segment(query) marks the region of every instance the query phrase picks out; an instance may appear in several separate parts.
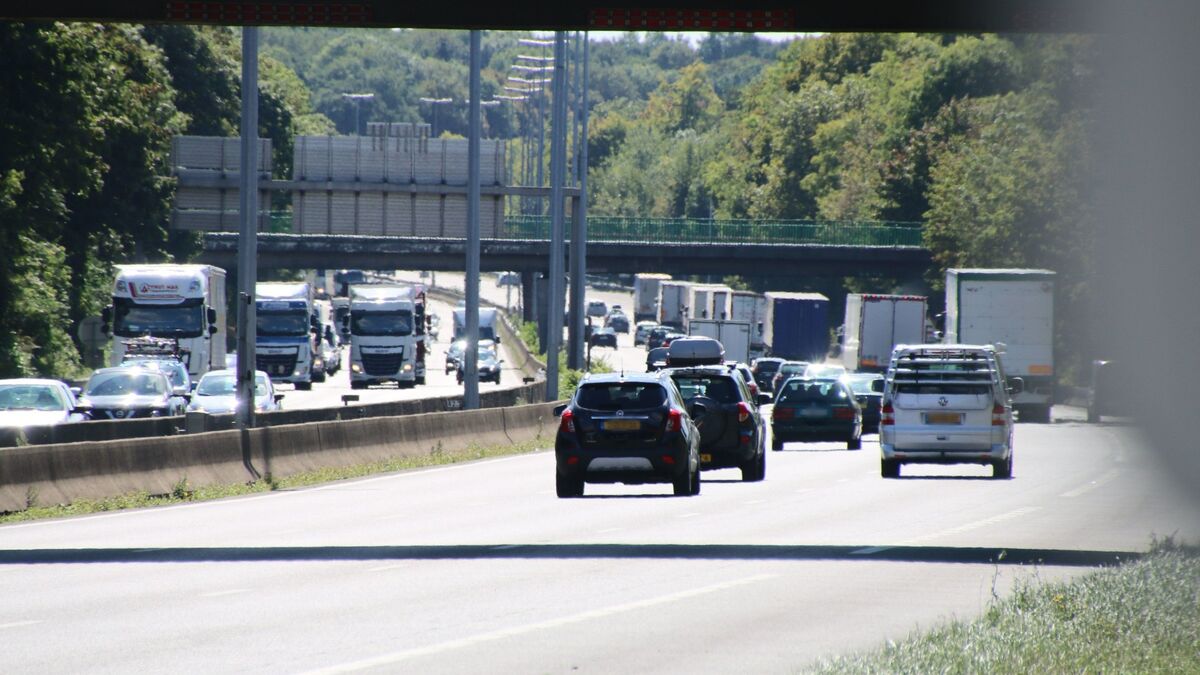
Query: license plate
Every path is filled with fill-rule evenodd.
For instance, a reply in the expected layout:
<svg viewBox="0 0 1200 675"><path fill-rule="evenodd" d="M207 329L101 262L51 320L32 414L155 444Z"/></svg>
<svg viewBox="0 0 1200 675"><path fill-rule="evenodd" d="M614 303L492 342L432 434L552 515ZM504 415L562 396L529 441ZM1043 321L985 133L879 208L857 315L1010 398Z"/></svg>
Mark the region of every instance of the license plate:
<svg viewBox="0 0 1200 675"><path fill-rule="evenodd" d="M805 408L800 411L800 416L806 418L824 418L829 416L829 410L822 408Z"/></svg>
<svg viewBox="0 0 1200 675"><path fill-rule="evenodd" d="M640 429L640 423L636 420L606 420L603 427L605 431L636 431Z"/></svg>
<svg viewBox="0 0 1200 675"><path fill-rule="evenodd" d="M962 420L961 414L948 412L931 412L926 414L926 424L960 425Z"/></svg>
<svg viewBox="0 0 1200 675"><path fill-rule="evenodd" d="M711 454L704 453L700 454L700 463L712 463L712 458Z"/></svg>

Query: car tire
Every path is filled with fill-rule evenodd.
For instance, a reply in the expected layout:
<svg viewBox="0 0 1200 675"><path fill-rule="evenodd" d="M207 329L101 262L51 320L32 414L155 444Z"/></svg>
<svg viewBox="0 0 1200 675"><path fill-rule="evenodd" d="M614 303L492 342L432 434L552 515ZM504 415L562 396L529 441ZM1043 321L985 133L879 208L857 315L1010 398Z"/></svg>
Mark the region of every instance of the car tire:
<svg viewBox="0 0 1200 675"><path fill-rule="evenodd" d="M559 498L570 498L581 497L584 492L584 480L565 476L556 472L556 493Z"/></svg>
<svg viewBox="0 0 1200 675"><path fill-rule="evenodd" d="M312 389L312 382L298 382L294 384L296 389L302 391L308 391Z"/></svg>
<svg viewBox="0 0 1200 675"><path fill-rule="evenodd" d="M772 441L772 451L781 451L783 448L783 442L777 439L773 438Z"/></svg>
<svg viewBox="0 0 1200 675"><path fill-rule="evenodd" d="M765 461L766 453L762 452L757 457L741 467L742 477L742 482L755 482L762 481L765 476Z"/></svg>
<svg viewBox="0 0 1200 675"><path fill-rule="evenodd" d="M859 438L854 438L847 441L847 450L860 450L862 446L861 437L857 437Z"/></svg>
<svg viewBox="0 0 1200 675"><path fill-rule="evenodd" d="M898 478L900 475L900 463L895 460L881 459L881 476L884 478Z"/></svg>
<svg viewBox="0 0 1200 675"><path fill-rule="evenodd" d="M691 496L699 495L701 491L702 471L698 463L692 482Z"/></svg>
<svg viewBox="0 0 1200 675"><path fill-rule="evenodd" d="M1008 479L1012 478L1013 461L1011 453L1006 460L1000 461L996 461L992 463L993 474L993 478L998 479Z"/></svg>
<svg viewBox="0 0 1200 675"><path fill-rule="evenodd" d="M694 494L694 488L693 484L696 479L696 475L700 472L695 472L689 471L678 477L673 480L673 494L676 496L690 496Z"/></svg>

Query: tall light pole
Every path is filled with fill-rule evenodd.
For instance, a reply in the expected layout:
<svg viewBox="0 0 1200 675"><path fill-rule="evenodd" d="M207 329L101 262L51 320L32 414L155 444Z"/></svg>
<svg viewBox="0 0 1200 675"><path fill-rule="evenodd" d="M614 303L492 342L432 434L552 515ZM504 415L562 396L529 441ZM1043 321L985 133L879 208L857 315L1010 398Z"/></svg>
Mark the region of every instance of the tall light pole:
<svg viewBox="0 0 1200 675"><path fill-rule="evenodd" d="M360 103L365 100L373 100L375 95L372 93L341 93L342 99L355 101L355 120L354 135L360 135L359 128L359 117Z"/></svg>
<svg viewBox="0 0 1200 675"><path fill-rule="evenodd" d="M423 97L419 98L420 102L431 104L433 111L432 137L437 138L439 133L438 128L438 106L453 103L453 98L442 98Z"/></svg>

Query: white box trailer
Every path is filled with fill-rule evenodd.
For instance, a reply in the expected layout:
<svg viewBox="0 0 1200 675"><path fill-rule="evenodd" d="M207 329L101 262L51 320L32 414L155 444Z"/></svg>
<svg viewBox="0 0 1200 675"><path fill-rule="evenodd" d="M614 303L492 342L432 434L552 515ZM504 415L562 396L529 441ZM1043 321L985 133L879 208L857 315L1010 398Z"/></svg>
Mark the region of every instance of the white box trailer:
<svg viewBox="0 0 1200 675"><path fill-rule="evenodd" d="M1049 421L1055 386L1054 343L1054 303L1056 272L1042 269L947 269L945 343L995 344L1007 377L1020 377L1023 381L1022 391L1013 396L1013 403L1021 421Z"/></svg>
<svg viewBox="0 0 1200 675"><path fill-rule="evenodd" d="M660 281L659 298L659 313L657 319L660 324L672 327L678 330L683 330L686 324L688 308L691 302L691 282L668 280Z"/></svg>
<svg viewBox="0 0 1200 675"><path fill-rule="evenodd" d="M741 321L706 319L692 319L689 325L689 335L694 336L708 337L718 340L724 347L726 360L749 364L751 347L751 323Z"/></svg>
<svg viewBox="0 0 1200 675"><path fill-rule="evenodd" d="M658 309L659 291L661 282L670 280L671 276L666 274L650 273L640 273L635 275L634 282L634 322L646 320L657 320L659 315Z"/></svg>
<svg viewBox="0 0 1200 675"><path fill-rule="evenodd" d="M750 291L744 291L736 290L731 294L729 319L733 321L743 321L751 324L751 348L755 351L762 351L766 344L764 336L764 324L766 312L766 299L763 295Z"/></svg>
<svg viewBox="0 0 1200 675"><path fill-rule="evenodd" d="M925 343L926 329L927 297L912 295L847 294L844 328L842 339L842 362L848 371L865 372L882 372L887 369L894 347L899 344L919 345Z"/></svg>

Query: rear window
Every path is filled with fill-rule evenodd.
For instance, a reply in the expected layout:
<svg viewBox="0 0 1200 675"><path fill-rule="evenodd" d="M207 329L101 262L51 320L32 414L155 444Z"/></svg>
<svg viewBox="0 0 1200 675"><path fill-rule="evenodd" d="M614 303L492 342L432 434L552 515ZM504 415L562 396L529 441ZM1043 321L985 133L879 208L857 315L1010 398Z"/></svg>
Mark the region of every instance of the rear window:
<svg viewBox="0 0 1200 675"><path fill-rule="evenodd" d="M833 381L811 382L800 382L793 380L788 382L779 395L777 402L800 402L815 401L836 402L845 401L849 398L846 390L838 383Z"/></svg>
<svg viewBox="0 0 1200 675"><path fill-rule="evenodd" d="M644 409L660 407L666 400L666 393L662 385L655 383L599 383L582 385L577 398L577 406L584 408L605 411Z"/></svg>
<svg viewBox="0 0 1200 675"><path fill-rule="evenodd" d="M728 378L722 377L712 377L681 375L672 377L684 398L691 398L703 396L724 404L736 403L741 400L734 382Z"/></svg>
<svg viewBox="0 0 1200 675"><path fill-rule="evenodd" d="M923 395L985 395L990 394L991 390L990 384L948 382L936 382L932 383L900 383L895 385L896 394Z"/></svg>
<svg viewBox="0 0 1200 675"><path fill-rule="evenodd" d="M763 362L757 363L754 367L755 372L772 374L779 370L781 363L768 361L769 362Z"/></svg>

